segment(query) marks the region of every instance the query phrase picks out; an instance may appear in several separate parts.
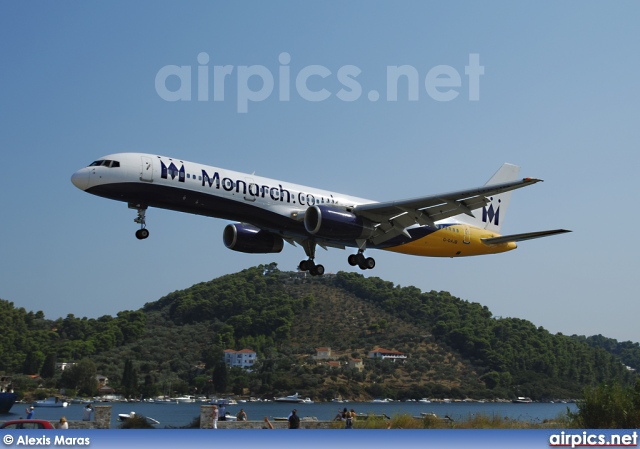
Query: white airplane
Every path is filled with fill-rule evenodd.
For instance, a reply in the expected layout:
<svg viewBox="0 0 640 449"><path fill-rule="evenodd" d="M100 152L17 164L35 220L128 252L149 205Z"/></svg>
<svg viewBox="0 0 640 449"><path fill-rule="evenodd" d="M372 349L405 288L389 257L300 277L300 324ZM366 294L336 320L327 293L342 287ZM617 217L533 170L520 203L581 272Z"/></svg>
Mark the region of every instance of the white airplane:
<svg viewBox="0 0 640 449"><path fill-rule="evenodd" d="M340 248L353 247L358 251L348 256L349 265L366 269L374 268L376 260L363 254L366 249L380 249L419 256L458 257L499 253L515 249L516 242L568 232L562 229L503 236L499 234L513 190L542 181L534 178L517 179L519 167L505 163L484 186L459 191L390 202L378 202L313 188L162 156L138 153L122 153L105 156L72 174L71 181L76 187L91 194L128 203L128 207L138 211L134 221L141 226L136 233L138 240L149 237L145 215L148 206L236 221L223 230L223 243L231 250L249 253L278 253L283 249L284 241L304 249L307 259L300 262L299 268L313 275L322 275L325 267L315 263L315 246Z"/></svg>

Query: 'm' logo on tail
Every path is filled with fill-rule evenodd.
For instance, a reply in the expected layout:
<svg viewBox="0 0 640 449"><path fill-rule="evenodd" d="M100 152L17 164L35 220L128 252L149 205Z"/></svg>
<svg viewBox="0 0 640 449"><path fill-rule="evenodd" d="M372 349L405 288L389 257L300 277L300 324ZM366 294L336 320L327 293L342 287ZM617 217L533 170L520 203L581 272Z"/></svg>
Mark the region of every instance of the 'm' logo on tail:
<svg viewBox="0 0 640 449"><path fill-rule="evenodd" d="M499 227L499 220L500 208L499 204L502 200L498 199L498 205L494 210L493 202L489 206L487 209L486 205L483 209L483 215L482 220L483 222L492 224ZM493 201L493 196L489 200Z"/></svg>

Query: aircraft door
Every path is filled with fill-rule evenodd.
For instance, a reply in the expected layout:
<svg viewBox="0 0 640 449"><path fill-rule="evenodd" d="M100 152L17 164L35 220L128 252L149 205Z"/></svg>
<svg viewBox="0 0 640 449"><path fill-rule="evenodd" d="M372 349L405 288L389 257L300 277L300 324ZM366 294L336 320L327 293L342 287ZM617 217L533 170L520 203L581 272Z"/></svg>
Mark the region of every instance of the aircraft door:
<svg viewBox="0 0 640 449"><path fill-rule="evenodd" d="M247 187L247 191L244 195L244 199L247 201L254 202L259 192L259 188L258 187L254 182L252 178L246 177L245 178L246 183ZM250 194L253 192L255 195Z"/></svg>
<svg viewBox="0 0 640 449"><path fill-rule="evenodd" d="M470 244L471 241L470 236L470 229L469 227L465 225L464 228L464 236L463 243L466 244Z"/></svg>
<svg viewBox="0 0 640 449"><path fill-rule="evenodd" d="M153 182L153 163L151 158L146 156L141 156L141 171L140 180L147 182Z"/></svg>

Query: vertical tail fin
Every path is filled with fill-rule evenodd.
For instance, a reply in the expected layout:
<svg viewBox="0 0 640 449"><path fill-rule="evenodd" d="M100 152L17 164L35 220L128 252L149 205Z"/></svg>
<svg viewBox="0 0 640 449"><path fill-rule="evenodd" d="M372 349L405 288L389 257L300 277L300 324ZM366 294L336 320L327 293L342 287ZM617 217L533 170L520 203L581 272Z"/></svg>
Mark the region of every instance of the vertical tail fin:
<svg viewBox="0 0 640 449"><path fill-rule="evenodd" d="M481 211L475 211L476 218L473 224L479 227L492 232L499 232L505 217L511 197L512 191L510 191L489 197L490 203L483 207ZM511 164L505 163L489 180L485 185L492 185L516 180L521 167Z"/></svg>

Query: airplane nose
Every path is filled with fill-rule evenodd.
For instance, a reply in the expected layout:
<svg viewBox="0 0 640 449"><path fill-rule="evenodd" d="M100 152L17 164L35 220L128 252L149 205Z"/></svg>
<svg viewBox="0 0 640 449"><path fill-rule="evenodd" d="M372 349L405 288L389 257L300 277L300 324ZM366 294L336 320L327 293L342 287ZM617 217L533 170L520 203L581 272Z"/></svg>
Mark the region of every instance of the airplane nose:
<svg viewBox="0 0 640 449"><path fill-rule="evenodd" d="M71 182L78 188L85 191L88 187L89 181L89 173L85 169L81 169L73 174L71 178Z"/></svg>

